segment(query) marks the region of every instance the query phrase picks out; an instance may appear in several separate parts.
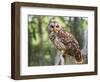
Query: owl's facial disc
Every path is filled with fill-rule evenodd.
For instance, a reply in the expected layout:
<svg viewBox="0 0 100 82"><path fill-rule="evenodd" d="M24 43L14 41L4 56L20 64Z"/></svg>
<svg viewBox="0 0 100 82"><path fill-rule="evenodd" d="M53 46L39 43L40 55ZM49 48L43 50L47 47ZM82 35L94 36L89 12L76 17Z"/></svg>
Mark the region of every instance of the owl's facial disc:
<svg viewBox="0 0 100 82"><path fill-rule="evenodd" d="M53 32L58 33L58 32L60 29L60 27L58 23L53 23L55 24L51 24L50 27L51 28Z"/></svg>

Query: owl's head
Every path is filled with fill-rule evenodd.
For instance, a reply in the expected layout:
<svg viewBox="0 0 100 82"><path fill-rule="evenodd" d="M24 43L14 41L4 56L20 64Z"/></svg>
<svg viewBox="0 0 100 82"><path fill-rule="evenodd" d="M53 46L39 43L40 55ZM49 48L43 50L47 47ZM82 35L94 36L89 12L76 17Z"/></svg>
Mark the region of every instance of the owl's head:
<svg viewBox="0 0 100 82"><path fill-rule="evenodd" d="M50 20L50 22L48 28L49 33L50 32L57 33L61 30L63 29L61 25L54 19Z"/></svg>

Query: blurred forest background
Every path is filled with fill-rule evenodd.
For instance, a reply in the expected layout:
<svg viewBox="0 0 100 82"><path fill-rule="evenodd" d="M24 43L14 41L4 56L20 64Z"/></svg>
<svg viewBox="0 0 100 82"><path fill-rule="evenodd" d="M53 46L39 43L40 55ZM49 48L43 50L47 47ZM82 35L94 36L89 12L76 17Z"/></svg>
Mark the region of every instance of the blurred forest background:
<svg viewBox="0 0 100 82"><path fill-rule="evenodd" d="M48 26L50 19L55 18L56 18L57 21L63 26L65 30L72 33L75 37L79 43L81 51L84 57L84 63L87 63L88 60L87 55L88 57L88 45L87 47L88 43L88 18L86 17L69 17L65 16L67 17L59 16L43 16L33 15L29 15L28 18L28 66L41 66L54 65L54 59L56 55L56 50L53 45L49 39L48 34ZM72 60L69 60L69 64L71 61Z"/></svg>

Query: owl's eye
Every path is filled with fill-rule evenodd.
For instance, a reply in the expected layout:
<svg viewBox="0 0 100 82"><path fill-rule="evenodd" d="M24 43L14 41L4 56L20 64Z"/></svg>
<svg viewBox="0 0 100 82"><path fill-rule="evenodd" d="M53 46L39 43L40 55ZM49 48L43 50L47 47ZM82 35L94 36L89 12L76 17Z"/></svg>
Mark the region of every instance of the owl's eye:
<svg viewBox="0 0 100 82"><path fill-rule="evenodd" d="M54 28L54 26L52 25L49 27Z"/></svg>
<svg viewBox="0 0 100 82"><path fill-rule="evenodd" d="M59 28L59 25L57 25L56 28Z"/></svg>

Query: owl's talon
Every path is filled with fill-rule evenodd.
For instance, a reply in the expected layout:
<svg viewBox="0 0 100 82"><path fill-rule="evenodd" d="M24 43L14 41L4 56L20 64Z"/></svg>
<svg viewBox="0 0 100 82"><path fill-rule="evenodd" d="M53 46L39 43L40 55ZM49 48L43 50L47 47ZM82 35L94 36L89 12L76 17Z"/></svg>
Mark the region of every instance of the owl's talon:
<svg viewBox="0 0 100 82"><path fill-rule="evenodd" d="M80 62L76 61L76 64L83 64L83 58Z"/></svg>

